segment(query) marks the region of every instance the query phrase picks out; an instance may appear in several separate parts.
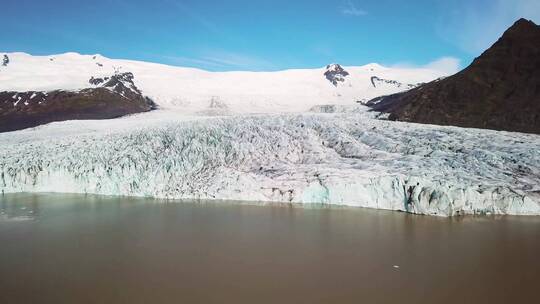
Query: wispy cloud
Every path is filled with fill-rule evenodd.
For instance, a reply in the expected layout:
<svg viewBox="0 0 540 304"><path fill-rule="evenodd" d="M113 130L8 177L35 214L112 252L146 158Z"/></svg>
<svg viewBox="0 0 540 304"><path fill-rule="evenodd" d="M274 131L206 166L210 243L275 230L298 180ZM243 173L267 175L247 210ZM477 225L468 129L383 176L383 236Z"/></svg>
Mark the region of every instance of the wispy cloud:
<svg viewBox="0 0 540 304"><path fill-rule="evenodd" d="M162 58L171 64L179 66L194 67L205 69L220 68L224 68L224 65L211 61L205 60L201 58L195 58L180 56L162 56Z"/></svg>
<svg viewBox="0 0 540 304"><path fill-rule="evenodd" d="M177 65L194 67L211 70L248 70L255 71L272 70L276 68L274 64L266 59L251 55L244 54L225 51L200 51L200 55L192 57L178 56L164 56L163 58L173 64Z"/></svg>
<svg viewBox="0 0 540 304"><path fill-rule="evenodd" d="M444 6L439 19L440 21L437 27L437 31L442 38L455 45L464 51L472 54L477 55L489 47L499 38L502 33L518 19L523 17L534 21L540 23L540 0L480 0L478 1L452 1Z"/></svg>
<svg viewBox="0 0 540 304"><path fill-rule="evenodd" d="M205 11L197 10L191 7L186 1L180 0L156 0L161 1L164 5L168 5L171 9L176 10L184 17L188 18L196 25L210 34L209 39L227 41L238 43L248 43L248 39L240 35L236 32L228 30L225 26L216 23L205 15Z"/></svg>
<svg viewBox="0 0 540 304"><path fill-rule="evenodd" d="M391 65L392 67L399 68L423 68L433 70L440 72L445 75L453 75L461 70L461 60L457 58L448 56L446 57L442 57L435 60L426 64L418 65L406 62L403 62Z"/></svg>
<svg viewBox="0 0 540 304"><path fill-rule="evenodd" d="M368 14L367 11L360 9L351 1L353 0L346 0L344 4L340 9L340 10L343 15L356 16L363 16Z"/></svg>
<svg viewBox="0 0 540 304"><path fill-rule="evenodd" d="M209 32L218 36L226 36L220 28L215 24L202 15L193 10L187 5L180 1L174 0L161 0L166 4L170 5L174 9L176 9L198 24Z"/></svg>

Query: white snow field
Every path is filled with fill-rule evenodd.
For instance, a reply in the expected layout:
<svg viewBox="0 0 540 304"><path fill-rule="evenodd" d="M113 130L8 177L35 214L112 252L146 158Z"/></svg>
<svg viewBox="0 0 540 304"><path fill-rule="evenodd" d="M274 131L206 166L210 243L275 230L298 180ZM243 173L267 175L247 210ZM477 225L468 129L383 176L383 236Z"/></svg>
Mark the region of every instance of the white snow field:
<svg viewBox="0 0 540 304"><path fill-rule="evenodd" d="M380 120L364 106L357 104L353 100L380 93L347 88L340 96L333 94L343 86L334 87L323 75L325 69L267 73L215 73L125 61L135 75L135 83L161 106L159 110L111 120L65 121L14 132L0 133L0 189L1 193L24 192L55 192L142 196L177 199L181 198L329 204L366 207L442 216L469 214L495 214L540 215L540 136L528 134L414 124ZM60 84L67 89L77 89L75 76L38 81L42 76L15 69L20 76L8 76L0 69L0 90L46 90ZM227 116L214 117L204 114L213 95L228 106ZM148 76L144 71L153 67L165 71ZM300 79L312 74L322 78L321 82ZM245 92L237 87L227 88L242 79L236 86L248 87ZM48 57L28 57L39 61ZM291 76L283 81L280 73ZM410 71L412 77L398 81L410 81L415 73ZM174 100L185 100L184 107ZM19 59L11 54L13 63ZM65 87L72 80L73 87ZM169 80L176 73L179 77Z"/></svg>

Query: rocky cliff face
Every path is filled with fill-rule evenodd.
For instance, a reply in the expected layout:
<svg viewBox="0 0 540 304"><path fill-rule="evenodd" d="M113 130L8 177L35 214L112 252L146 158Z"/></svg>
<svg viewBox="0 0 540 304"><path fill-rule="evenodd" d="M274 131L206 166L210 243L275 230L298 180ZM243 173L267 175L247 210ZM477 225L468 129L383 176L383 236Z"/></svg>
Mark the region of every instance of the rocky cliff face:
<svg viewBox="0 0 540 304"><path fill-rule="evenodd" d="M36 126L56 121L80 119L109 119L131 114L149 111L155 108L153 101L142 95L133 82L133 75L129 73L123 73L104 78L92 78L88 81L92 87L77 91L70 91L58 90L46 92L31 91L27 92L20 92L8 91L0 92L0 132L12 131Z"/></svg>
<svg viewBox="0 0 540 304"><path fill-rule="evenodd" d="M529 20L521 19L508 29L500 39L464 70L453 76L426 84L406 92L379 98L368 102L375 110L390 113L389 119L396 120L423 123L524 132L540 134L540 27Z"/></svg>

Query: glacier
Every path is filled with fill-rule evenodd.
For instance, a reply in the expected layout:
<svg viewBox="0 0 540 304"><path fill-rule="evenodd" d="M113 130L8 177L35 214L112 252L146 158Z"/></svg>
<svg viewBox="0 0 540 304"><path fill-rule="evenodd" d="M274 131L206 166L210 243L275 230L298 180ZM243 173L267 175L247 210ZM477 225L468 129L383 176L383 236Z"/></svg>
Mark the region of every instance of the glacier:
<svg viewBox="0 0 540 304"><path fill-rule="evenodd" d="M540 215L540 136L527 134L404 123L376 119L376 115L362 106L329 111L323 105L311 113L291 114L238 115L226 117L179 118L168 111L158 111L105 121L70 121L54 123L36 128L0 134L0 192L54 192L153 197L167 199L205 199L342 205L404 211L409 213L443 216L484 214Z"/></svg>
<svg viewBox="0 0 540 304"><path fill-rule="evenodd" d="M445 72L430 69L386 67L376 64L344 68L335 84L324 76L339 65L333 65L324 68L267 72L216 72L72 53L36 57L25 53L8 53L10 65L0 67L0 90L24 91L79 90L89 87L89 79L109 76L121 72L133 73L137 87L159 105L158 110L111 120L63 121L24 130L0 134L0 193L29 192L58 192L153 197L167 199L203 199L357 206L442 216L481 214L540 215L540 136L535 135L385 121L385 114L371 112L361 104L377 96L400 92L420 83L447 76Z"/></svg>

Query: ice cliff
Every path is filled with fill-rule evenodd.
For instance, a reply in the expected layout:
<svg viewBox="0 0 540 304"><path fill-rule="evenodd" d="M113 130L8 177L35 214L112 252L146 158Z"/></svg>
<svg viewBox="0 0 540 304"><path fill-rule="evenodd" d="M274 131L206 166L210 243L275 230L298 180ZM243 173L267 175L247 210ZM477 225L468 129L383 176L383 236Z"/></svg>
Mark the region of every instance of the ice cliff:
<svg viewBox="0 0 540 304"><path fill-rule="evenodd" d="M540 137L526 134L412 124L377 120L366 113L239 116L188 121L168 121L140 126L141 115L110 121L111 124L120 124L111 131L72 131L59 134L58 129L69 129L69 122L57 123L39 128L0 135L0 192L64 192L180 198L245 200L252 201L333 204L406 211L413 213L446 216L465 214L540 214ZM87 130L93 130L93 122L86 122Z"/></svg>

